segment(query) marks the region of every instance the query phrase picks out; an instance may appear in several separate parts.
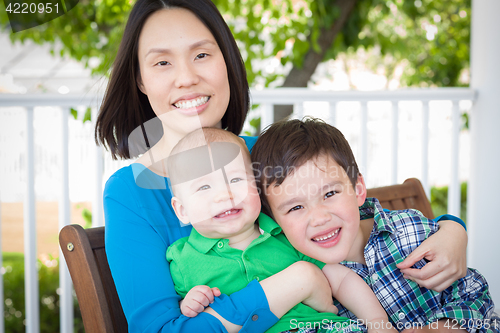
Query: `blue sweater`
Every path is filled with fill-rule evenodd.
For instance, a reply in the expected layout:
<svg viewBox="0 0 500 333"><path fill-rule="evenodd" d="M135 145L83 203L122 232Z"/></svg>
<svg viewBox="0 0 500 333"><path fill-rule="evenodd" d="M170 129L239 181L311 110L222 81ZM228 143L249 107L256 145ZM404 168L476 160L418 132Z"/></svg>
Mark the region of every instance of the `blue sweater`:
<svg viewBox="0 0 500 333"><path fill-rule="evenodd" d="M129 332L227 332L221 322L210 314L200 313L197 317L191 318L181 315L179 305L180 297L176 294L165 255L168 246L177 240L190 234L192 226L182 226L171 206L172 195L167 183L168 179L158 176L140 164L133 164L119 170L107 181L104 193L104 208L106 225L105 240L108 261L129 327ZM253 281L242 290L231 295L218 297L211 307L223 317L236 324L243 325L243 332L262 332L273 325L279 319L270 311L266 297L259 283ZM243 137L250 149L256 141L255 137Z"/></svg>

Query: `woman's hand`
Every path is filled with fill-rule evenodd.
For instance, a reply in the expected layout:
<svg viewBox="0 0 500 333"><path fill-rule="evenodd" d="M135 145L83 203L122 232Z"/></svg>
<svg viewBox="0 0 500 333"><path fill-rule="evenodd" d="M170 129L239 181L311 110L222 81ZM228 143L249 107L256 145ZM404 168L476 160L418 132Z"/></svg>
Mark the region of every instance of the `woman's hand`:
<svg viewBox="0 0 500 333"><path fill-rule="evenodd" d="M180 302L180 308L182 314L188 317L196 317L199 313L203 312L208 305L214 301L214 297L217 297L221 295L221 293L219 289L215 287L211 288L205 285L201 285L193 287L187 294L185 298Z"/></svg>
<svg viewBox="0 0 500 333"><path fill-rule="evenodd" d="M439 222L440 227L439 231L432 235L427 239L418 247L402 262L397 265L406 278L418 283L422 287L440 292L447 288L458 279L464 277L467 271L466 260L467 234L463 226L453 221L447 220ZM410 267L423 258L429 261L422 269L412 269Z"/></svg>

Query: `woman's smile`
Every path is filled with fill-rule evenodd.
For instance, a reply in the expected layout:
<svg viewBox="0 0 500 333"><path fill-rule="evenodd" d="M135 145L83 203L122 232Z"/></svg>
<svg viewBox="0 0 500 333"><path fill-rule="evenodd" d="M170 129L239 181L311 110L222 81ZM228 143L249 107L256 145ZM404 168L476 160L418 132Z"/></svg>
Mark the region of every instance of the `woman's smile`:
<svg viewBox="0 0 500 333"><path fill-rule="evenodd" d="M199 97L194 99L188 100L181 100L173 104L176 108L181 109L189 109L197 107L206 104L210 98L209 96L205 96L203 97Z"/></svg>

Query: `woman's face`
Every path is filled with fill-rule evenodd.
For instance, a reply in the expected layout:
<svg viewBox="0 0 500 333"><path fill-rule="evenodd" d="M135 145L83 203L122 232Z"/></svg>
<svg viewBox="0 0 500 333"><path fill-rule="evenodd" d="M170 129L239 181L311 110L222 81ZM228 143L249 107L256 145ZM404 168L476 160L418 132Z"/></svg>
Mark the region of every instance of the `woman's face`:
<svg viewBox="0 0 500 333"><path fill-rule="evenodd" d="M223 55L214 37L204 24L190 11L178 8L157 11L148 18L141 32L139 39L138 57L141 77L138 85L141 91L147 95L153 110L162 121L164 128L170 135L176 133L181 137L190 132L200 127L220 127L220 122L228 106L230 95L230 91L226 66Z"/></svg>

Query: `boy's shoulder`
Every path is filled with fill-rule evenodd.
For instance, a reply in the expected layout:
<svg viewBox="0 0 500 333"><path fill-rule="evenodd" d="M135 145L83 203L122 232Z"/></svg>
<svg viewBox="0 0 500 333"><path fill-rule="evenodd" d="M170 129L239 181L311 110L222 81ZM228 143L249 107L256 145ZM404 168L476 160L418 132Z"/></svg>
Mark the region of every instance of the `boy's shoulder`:
<svg viewBox="0 0 500 333"><path fill-rule="evenodd" d="M438 227L438 224L434 220L426 218L421 212L415 209L391 210L383 208L377 198L366 198L365 203L360 208L360 215L361 219L372 218L374 219L375 227L373 232L380 231L398 232L400 230L406 228L413 228L418 227L427 229L433 229Z"/></svg>
<svg viewBox="0 0 500 333"><path fill-rule="evenodd" d="M393 210L383 209L388 221L396 228L403 228L412 226L432 229L438 226L437 222L424 216L420 211L415 209Z"/></svg>
<svg viewBox="0 0 500 333"><path fill-rule="evenodd" d="M397 251L409 254L425 240L438 230L439 226L434 220L426 218L420 211L414 209L394 210L383 209L376 198L368 198L364 205L359 209L362 216L368 212L371 211L371 216L374 220L374 227L369 238L385 246L381 247L387 247L389 242L400 250Z"/></svg>

